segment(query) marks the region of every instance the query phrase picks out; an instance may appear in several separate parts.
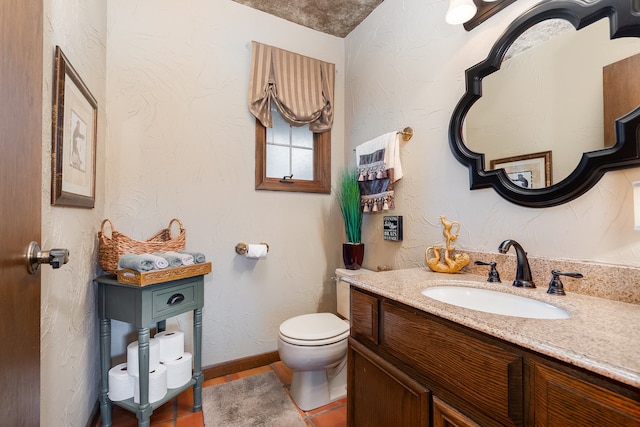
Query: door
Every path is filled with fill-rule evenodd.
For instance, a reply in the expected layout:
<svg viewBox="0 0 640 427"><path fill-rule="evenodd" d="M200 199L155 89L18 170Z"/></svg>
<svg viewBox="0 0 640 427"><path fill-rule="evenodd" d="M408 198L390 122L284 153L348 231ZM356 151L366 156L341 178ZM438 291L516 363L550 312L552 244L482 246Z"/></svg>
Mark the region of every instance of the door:
<svg viewBox="0 0 640 427"><path fill-rule="evenodd" d="M640 84L637 78L637 71L640 66L640 54L637 54L603 67L603 99L604 121L603 125L604 129L604 147L612 147L616 142L616 137L614 123L616 120L637 108L640 104Z"/></svg>
<svg viewBox="0 0 640 427"><path fill-rule="evenodd" d="M42 22L42 0L0 0L0 172L1 176L0 187L0 336L3 341L0 346L0 424L10 426L38 426L40 414L40 276L29 274L26 266L25 255L29 241L40 241L41 214L42 104L43 41Z"/></svg>

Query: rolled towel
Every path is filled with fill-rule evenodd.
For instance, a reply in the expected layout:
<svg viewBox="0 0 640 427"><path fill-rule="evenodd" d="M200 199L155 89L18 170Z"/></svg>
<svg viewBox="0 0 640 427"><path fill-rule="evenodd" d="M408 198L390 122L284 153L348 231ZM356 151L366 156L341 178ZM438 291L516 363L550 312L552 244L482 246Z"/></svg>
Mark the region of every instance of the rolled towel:
<svg viewBox="0 0 640 427"><path fill-rule="evenodd" d="M150 271L154 269L154 261L150 254L123 254L119 260L118 265L118 269L130 269L142 272Z"/></svg>
<svg viewBox="0 0 640 427"><path fill-rule="evenodd" d="M153 255L159 257L164 258L168 263L168 267L171 268L178 267L182 265L182 261L179 256L170 255L167 253L158 252L154 252Z"/></svg>
<svg viewBox="0 0 640 427"><path fill-rule="evenodd" d="M194 263L198 264L206 262L206 258L204 254L203 253L190 251L181 250L177 253L190 255L193 257Z"/></svg>
<svg viewBox="0 0 640 427"><path fill-rule="evenodd" d="M150 254L148 255L153 258L154 264L154 268L157 269L164 269L168 267L169 265L168 261L164 258L156 255Z"/></svg>
<svg viewBox="0 0 640 427"><path fill-rule="evenodd" d="M164 254L175 256L180 258L183 265L193 265L194 263L194 257L191 255L177 252L173 251L169 251Z"/></svg>

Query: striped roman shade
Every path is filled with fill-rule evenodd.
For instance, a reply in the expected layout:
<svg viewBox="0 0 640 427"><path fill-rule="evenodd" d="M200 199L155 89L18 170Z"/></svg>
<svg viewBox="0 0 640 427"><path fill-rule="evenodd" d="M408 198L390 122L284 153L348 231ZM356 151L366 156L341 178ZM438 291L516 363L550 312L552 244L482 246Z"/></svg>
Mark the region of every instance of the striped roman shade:
<svg viewBox="0 0 640 427"><path fill-rule="evenodd" d="M270 103L274 104L284 119L294 127L309 124L311 132L320 133L330 130L333 122L333 106L335 71L335 65L264 44L252 41L252 60L249 90L249 109L265 127L272 127Z"/></svg>

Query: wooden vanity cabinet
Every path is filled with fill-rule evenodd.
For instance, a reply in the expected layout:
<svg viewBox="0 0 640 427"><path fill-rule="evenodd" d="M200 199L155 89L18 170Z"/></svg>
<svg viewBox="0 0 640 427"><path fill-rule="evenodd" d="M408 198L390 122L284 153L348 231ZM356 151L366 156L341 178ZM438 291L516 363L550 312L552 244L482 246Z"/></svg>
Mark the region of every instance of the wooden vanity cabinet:
<svg viewBox="0 0 640 427"><path fill-rule="evenodd" d="M475 427L506 426L564 427L603 426L640 426L640 390L567 365L515 346L501 340L399 303L356 288L351 288L351 336L349 340L348 393L348 425L352 427L373 426Z"/></svg>
<svg viewBox="0 0 640 427"><path fill-rule="evenodd" d="M565 371L540 363L532 363L534 392L532 404L536 426L555 427L578 426L640 426L640 403L636 394L636 398L628 397L623 394L625 390L618 392L595 383L588 378L584 379Z"/></svg>
<svg viewBox="0 0 640 427"><path fill-rule="evenodd" d="M400 306L388 301L380 301L380 341L379 348L392 355L400 362L414 371L435 394L464 413L473 414L478 421L485 425L497 424L507 426L522 426L523 408L523 362L521 356L492 343L478 339L468 334L437 322L435 318L416 310L410 310L405 306Z"/></svg>

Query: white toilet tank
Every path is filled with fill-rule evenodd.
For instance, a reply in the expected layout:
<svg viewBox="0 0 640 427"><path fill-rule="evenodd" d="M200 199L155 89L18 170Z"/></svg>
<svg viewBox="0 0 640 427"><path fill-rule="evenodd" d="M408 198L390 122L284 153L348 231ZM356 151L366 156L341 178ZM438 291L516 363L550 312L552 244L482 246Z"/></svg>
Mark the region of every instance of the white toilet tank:
<svg viewBox="0 0 640 427"><path fill-rule="evenodd" d="M365 269L353 270L338 268L335 272L337 291L336 289L337 299L337 311L338 315L348 320L350 319L350 291L349 293L350 284L340 279L345 276L353 276L365 273L370 273L373 271Z"/></svg>

